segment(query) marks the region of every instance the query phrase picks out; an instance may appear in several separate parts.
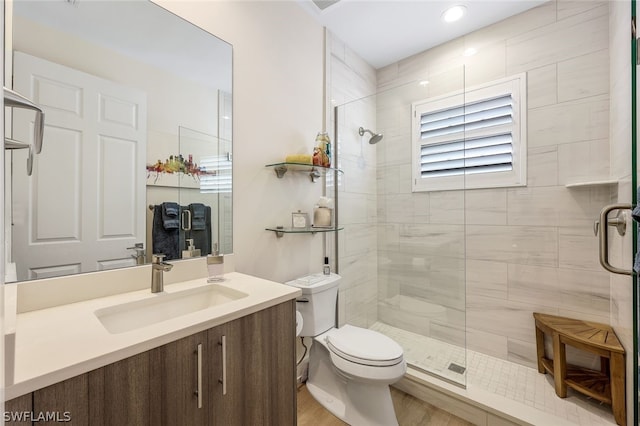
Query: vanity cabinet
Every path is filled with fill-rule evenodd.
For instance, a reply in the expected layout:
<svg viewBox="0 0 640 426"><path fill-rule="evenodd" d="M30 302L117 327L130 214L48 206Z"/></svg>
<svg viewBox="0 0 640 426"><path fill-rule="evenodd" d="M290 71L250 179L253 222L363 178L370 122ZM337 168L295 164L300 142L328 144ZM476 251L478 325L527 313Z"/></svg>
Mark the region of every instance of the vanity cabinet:
<svg viewBox="0 0 640 426"><path fill-rule="evenodd" d="M22 421L17 417L12 417L18 413L31 412L32 410L32 394L30 393L5 402L5 417L5 425L9 426L20 425L31 425L31 422L26 422Z"/></svg>
<svg viewBox="0 0 640 426"><path fill-rule="evenodd" d="M53 425L62 422L72 425L108 426L113 425L154 425L152 406L153 389L150 371L150 350L106 366L35 391L6 402L4 410L12 415L28 412L32 416L33 424L42 425ZM32 421L8 421L8 425L30 425Z"/></svg>
<svg viewBox="0 0 640 426"><path fill-rule="evenodd" d="M291 301L209 330L209 346L223 349L222 342L224 337L226 357L215 355L213 380L211 424L223 426L232 425L295 425L297 416L296 403L295 348L295 302Z"/></svg>
<svg viewBox="0 0 640 426"><path fill-rule="evenodd" d="M117 425L191 425L296 425L295 331L295 302L291 300L114 363L6 402L5 411L57 412L62 417L66 411L71 415L71 424L98 426ZM29 423L6 423L24 425Z"/></svg>
<svg viewBox="0 0 640 426"><path fill-rule="evenodd" d="M211 380L211 365L213 358L207 347L207 330L181 339L152 350L150 355L151 363L151 374L153 385L151 392L153 398L152 407L157 407L151 410L150 416L156 417L150 423L154 425L173 425L186 424L195 426L208 424L208 384Z"/></svg>
<svg viewBox="0 0 640 426"><path fill-rule="evenodd" d="M150 365L150 352L145 352L92 371L83 376L88 376L88 405L87 409L89 417L87 423L79 422L77 424L85 424L94 426L126 425L142 425L153 424L150 416L154 413L151 409L153 392L152 379ZM79 388L77 392L69 394L70 398L83 399L83 394ZM67 410L72 414L72 422L76 425L77 412L72 408ZM54 384L51 389L60 385ZM49 409L54 409L53 404Z"/></svg>
<svg viewBox="0 0 640 426"><path fill-rule="evenodd" d="M41 424L46 425L64 422L73 425L80 425L89 424L89 374L84 374L13 399L5 402L4 420L6 425L24 425ZM72 419L70 413L74 413Z"/></svg>

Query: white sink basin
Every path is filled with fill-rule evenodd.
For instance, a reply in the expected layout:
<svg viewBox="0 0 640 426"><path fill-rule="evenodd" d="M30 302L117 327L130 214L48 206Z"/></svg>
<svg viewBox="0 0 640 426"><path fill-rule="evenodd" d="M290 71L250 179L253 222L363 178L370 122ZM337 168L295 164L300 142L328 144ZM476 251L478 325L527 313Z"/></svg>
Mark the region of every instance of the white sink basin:
<svg viewBox="0 0 640 426"><path fill-rule="evenodd" d="M211 307L220 305L249 296L246 293L216 284L210 284L205 286L181 291L174 293L158 293L149 298L99 309L95 311L95 315L110 333L115 334L131 331L143 327L172 319Z"/></svg>

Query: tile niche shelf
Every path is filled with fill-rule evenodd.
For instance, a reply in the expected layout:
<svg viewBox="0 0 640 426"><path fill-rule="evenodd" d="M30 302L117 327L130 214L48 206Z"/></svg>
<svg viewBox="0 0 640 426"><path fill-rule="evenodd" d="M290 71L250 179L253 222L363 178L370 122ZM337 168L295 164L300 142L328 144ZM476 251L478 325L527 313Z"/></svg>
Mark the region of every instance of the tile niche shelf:
<svg viewBox="0 0 640 426"><path fill-rule="evenodd" d="M343 173L343 171L339 169L330 167L324 167L305 163L285 162L280 162L278 163L268 164L264 167L273 168L278 178L282 178L286 173L287 171L308 173L312 182L330 172L334 172Z"/></svg>
<svg viewBox="0 0 640 426"><path fill-rule="evenodd" d="M566 188L584 188L589 187L604 186L617 185L619 181L615 180L604 179L600 180L587 181L570 183L565 185Z"/></svg>
<svg viewBox="0 0 640 426"><path fill-rule="evenodd" d="M280 238L284 236L284 234L308 234L323 233L340 231L345 228L339 227L338 228L332 227L328 228L322 227L309 227L303 228L281 227L270 227L264 229L266 230L275 232L277 237Z"/></svg>

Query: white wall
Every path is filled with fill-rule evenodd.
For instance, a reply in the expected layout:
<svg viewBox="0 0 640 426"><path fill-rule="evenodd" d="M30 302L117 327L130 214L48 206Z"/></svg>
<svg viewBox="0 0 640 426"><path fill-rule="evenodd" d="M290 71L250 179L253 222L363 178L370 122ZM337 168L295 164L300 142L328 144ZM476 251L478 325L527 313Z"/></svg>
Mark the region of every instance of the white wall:
<svg viewBox="0 0 640 426"><path fill-rule="evenodd" d="M320 271L322 264L322 241L320 235L286 235L279 240L272 232L265 231L265 227L291 224L291 212L299 210L310 212L322 192L320 183L313 184L306 175L286 174L283 179L277 179L273 171L265 168L265 164L284 160L287 154L312 152L315 136L322 129L323 55L323 29L294 2L276 2L264 1L230 2L166 1L159 4L232 44L234 48L233 116L234 140L234 252L238 271L281 282L312 272Z"/></svg>
<svg viewBox="0 0 640 426"><path fill-rule="evenodd" d="M14 49L100 77L125 85L138 88L147 94L147 102L149 106L148 127L151 139L157 135L170 134L177 136L177 126L180 125L209 134L217 134L218 122L209 117L217 117L217 89L204 86L108 49L85 41L76 37L14 16L15 24ZM196 112L187 107L192 104L201 105L202 109Z"/></svg>

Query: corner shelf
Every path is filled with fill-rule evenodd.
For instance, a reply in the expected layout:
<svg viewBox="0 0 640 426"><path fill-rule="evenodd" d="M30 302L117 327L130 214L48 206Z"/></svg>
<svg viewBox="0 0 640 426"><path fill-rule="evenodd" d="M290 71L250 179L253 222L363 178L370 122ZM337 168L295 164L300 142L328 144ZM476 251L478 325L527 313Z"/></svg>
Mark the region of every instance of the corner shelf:
<svg viewBox="0 0 640 426"><path fill-rule="evenodd" d="M339 228L330 227L332 228L309 227L303 228L281 227L269 227L264 230L275 232L277 237L280 238L284 236L284 234L308 234L323 233L334 232L345 229L341 227Z"/></svg>
<svg viewBox="0 0 640 426"><path fill-rule="evenodd" d="M599 186L617 185L618 184L618 180L606 180L602 180L588 181L572 183L568 184L565 185L566 188L579 188Z"/></svg>
<svg viewBox="0 0 640 426"><path fill-rule="evenodd" d="M282 178L290 169L293 172L304 172L308 173L312 182L330 172L334 172L343 173L343 171L339 169L330 167L324 167L305 163L285 162L278 162L280 163L267 164L265 167L273 168L278 178Z"/></svg>

